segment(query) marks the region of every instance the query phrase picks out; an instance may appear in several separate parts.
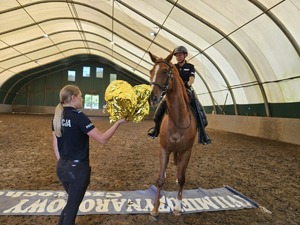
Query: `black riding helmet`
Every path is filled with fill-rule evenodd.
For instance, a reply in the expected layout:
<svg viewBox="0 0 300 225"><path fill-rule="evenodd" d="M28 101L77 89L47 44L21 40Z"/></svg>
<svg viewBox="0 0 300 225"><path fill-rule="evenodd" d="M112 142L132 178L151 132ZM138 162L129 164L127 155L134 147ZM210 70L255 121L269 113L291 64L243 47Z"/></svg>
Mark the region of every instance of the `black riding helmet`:
<svg viewBox="0 0 300 225"><path fill-rule="evenodd" d="M188 53L187 49L183 46L179 46L175 48L174 51L174 55L176 55L178 53L186 53L187 56L188 54Z"/></svg>

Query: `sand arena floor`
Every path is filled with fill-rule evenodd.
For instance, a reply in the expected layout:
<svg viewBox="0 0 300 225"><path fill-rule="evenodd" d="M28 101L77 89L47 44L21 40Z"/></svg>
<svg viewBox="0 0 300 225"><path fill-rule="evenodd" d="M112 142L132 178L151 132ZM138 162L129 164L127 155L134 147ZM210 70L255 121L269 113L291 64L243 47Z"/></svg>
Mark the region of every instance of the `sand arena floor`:
<svg viewBox="0 0 300 225"><path fill-rule="evenodd" d="M136 215L90 215L78 216L76 224L93 225L123 225L160 224L243 225L247 224L256 225L296 225L300 224L300 146L283 143L212 130L207 130L213 141L213 145L203 146L195 143L191 159L188 168L185 189L193 189L199 187L207 189L229 185L270 210L272 214L263 213L260 209L251 209L190 214L177 217L171 214L161 214L158 222L150 221L148 214ZM52 116L4 114L0 114L0 141L1 163L0 190L6 189L17 190L63 190L55 175L56 160L52 149L51 122ZM159 139L152 140L146 137L146 132L154 124L150 119L139 123L124 123L107 145L100 145L91 140L91 155L92 176L89 190L120 191L147 189L151 184L155 184L159 162L158 157ZM58 216L0 216L0 225L53 225L58 223ZM170 191L176 190L175 177L175 169L171 160L167 170L168 177L164 189ZM100 130L105 131L110 125L107 118L91 118L94 123Z"/></svg>

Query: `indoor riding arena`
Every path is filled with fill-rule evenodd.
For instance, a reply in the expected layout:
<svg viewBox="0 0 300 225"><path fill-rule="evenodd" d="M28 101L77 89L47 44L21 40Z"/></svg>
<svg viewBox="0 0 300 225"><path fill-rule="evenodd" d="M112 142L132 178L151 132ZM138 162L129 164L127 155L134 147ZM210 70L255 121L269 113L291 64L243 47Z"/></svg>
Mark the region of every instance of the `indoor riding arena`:
<svg viewBox="0 0 300 225"><path fill-rule="evenodd" d="M164 0L143 1L98 0L58 1L46 0L1 0L0 5L0 145L1 160L0 169L0 225L55 225L59 223L59 217L68 197L56 174L57 160L53 147L52 123L57 105L67 106L60 98L60 90L67 85L79 86L84 104L79 108L103 134L112 127L117 118L126 118L106 144L100 144L90 137L89 162L91 169L91 177L89 186L79 208L75 224L82 225L185 225L296 225L300 224L300 74L300 31L298 23L300 19L300 0L214 0ZM176 126L181 117L186 118L197 128L195 140L182 146L192 145L191 155L187 166L181 201L176 198L181 181L172 152L163 178L157 179L163 161L164 139L170 132L170 123L174 123L178 134L183 134L188 127ZM196 108L194 120L185 90L183 81L177 79L180 69L174 65L187 63L195 69L192 81L187 87L205 111L208 126L195 118L203 115ZM153 127L158 105L165 100L167 105L159 136L153 139L146 134ZM151 215L159 181L166 178L159 197L159 216ZM183 62L178 61L175 51L179 46L185 48ZM211 143L199 144L199 135L204 133L211 139ZM113 92L112 83L126 83L126 88ZM176 112L184 112L181 108L186 108L189 114L175 119ZM173 213L179 201L182 207L180 216ZM140 86L147 87L143 93L137 91ZM185 136L176 136L178 144ZM187 107L177 102L183 98ZM177 81L182 90L177 92ZM175 142L171 137L166 143ZM162 95L156 96L157 91Z"/></svg>
<svg viewBox="0 0 300 225"><path fill-rule="evenodd" d="M299 224L299 184L300 146L292 144L211 129L207 130L213 141L211 145L204 146L195 142L190 162L187 169L185 189L194 189L200 187L206 189L217 188L227 185L237 190L266 208L272 213L267 213L258 208L227 211L205 212L182 215L178 217L171 213L165 214L160 214L160 219L155 222L149 219L149 213L133 215L85 215L77 217L77 224L127 224L208 224L239 224ZM3 161L0 166L2 172L1 181L1 190L63 190L56 176L56 159L53 152L51 141L51 116L37 115L3 114L1 118L1 136L1 153ZM97 142L91 141L90 155L92 171L91 182L88 190L113 191L124 191L143 190L154 184L158 173L159 165L158 151L159 147L159 139L152 140L146 136L147 130L154 124L150 119L137 124L130 122L121 127L107 145L101 147ZM23 225L57 224L58 216L24 216L2 215L0 219L1 224L14 224ZM165 190L173 191L177 189L174 164L170 159L165 186ZM94 117L92 122L103 131L110 126L107 117Z"/></svg>

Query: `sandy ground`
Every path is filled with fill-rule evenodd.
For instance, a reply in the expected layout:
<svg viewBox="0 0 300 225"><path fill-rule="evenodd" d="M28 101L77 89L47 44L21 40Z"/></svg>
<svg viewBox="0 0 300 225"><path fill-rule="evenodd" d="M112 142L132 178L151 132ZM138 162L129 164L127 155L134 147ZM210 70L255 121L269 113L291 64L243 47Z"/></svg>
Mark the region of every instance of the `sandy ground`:
<svg viewBox="0 0 300 225"><path fill-rule="evenodd" d="M241 225L249 224L253 225L264 224L300 225L300 146L283 143L212 130L207 130L213 141L213 145L203 146L195 143L190 163L188 168L185 189L192 189L200 187L205 189L221 187L225 184L234 188L267 208L272 214L263 213L260 209L246 209L235 211L222 211L190 214L177 217L172 214L160 214L159 220L155 222L150 220L148 214L136 215L90 215L78 216L76 224L93 225L107 224L114 225L162 224ZM32 115L14 115L0 114L0 143L1 163L0 190L6 189L17 190L63 190L55 175L56 160L52 149L51 138L51 122L52 116ZM124 123L107 145L100 145L91 140L91 156L92 176L89 190L116 191L139 190L146 189L155 182L158 172L159 158L158 160L159 139L152 140L146 137L146 132L154 124L150 119L139 123ZM0 216L0 225L47 225L57 224L58 216ZM174 166L170 163L167 170L168 177L165 186L165 190L170 191L176 190ZM107 118L91 118L94 123L100 130L105 131L110 125Z"/></svg>

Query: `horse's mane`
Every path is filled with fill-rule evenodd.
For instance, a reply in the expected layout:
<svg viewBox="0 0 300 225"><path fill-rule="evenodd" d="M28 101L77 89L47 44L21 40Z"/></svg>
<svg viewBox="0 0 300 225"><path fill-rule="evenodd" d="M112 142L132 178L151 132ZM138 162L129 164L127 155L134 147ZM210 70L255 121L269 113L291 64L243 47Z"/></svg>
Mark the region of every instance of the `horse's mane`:
<svg viewBox="0 0 300 225"><path fill-rule="evenodd" d="M184 99L186 103L189 103L189 97L188 97L186 89L184 84L179 74L179 72L177 68L173 63L169 62L169 63L172 67L172 71L175 79L176 76L176 79L179 83L182 89Z"/></svg>

